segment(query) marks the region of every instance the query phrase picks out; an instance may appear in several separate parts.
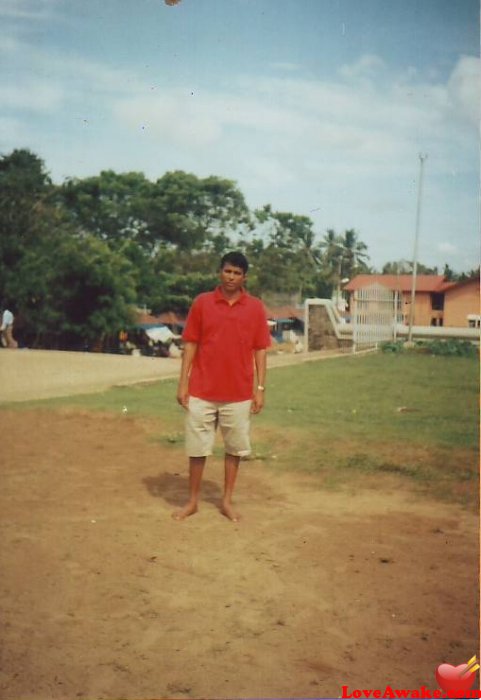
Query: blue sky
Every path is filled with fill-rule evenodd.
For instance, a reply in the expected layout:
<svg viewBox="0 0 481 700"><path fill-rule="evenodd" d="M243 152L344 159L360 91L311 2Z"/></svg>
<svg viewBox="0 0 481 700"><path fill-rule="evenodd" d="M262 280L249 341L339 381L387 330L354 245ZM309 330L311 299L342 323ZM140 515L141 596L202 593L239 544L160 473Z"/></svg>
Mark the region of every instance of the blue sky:
<svg viewBox="0 0 481 700"><path fill-rule="evenodd" d="M235 179L251 208L270 203L275 210L310 215L320 238L329 227L339 232L354 227L368 248L372 264L380 268L386 261L412 258L420 153L427 153L418 258L425 264L442 266L446 263L459 272L479 263L479 4L477 0L184 0L170 8L161 0L0 0L0 152L27 146L43 158L54 180L92 175L106 169L143 172L153 180L170 170L181 169L203 176L212 174Z"/></svg>

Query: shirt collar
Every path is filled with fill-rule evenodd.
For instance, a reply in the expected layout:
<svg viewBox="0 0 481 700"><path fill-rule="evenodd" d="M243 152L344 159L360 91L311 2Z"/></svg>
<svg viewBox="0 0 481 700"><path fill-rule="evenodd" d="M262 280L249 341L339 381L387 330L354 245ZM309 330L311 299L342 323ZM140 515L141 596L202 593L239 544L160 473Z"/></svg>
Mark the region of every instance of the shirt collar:
<svg viewBox="0 0 481 700"><path fill-rule="evenodd" d="M216 302L224 302L228 303L227 298L223 295L221 286L219 285L214 291L214 297ZM244 288L241 288L241 294L236 300L233 305L238 304L236 303L242 304L246 303L248 294Z"/></svg>

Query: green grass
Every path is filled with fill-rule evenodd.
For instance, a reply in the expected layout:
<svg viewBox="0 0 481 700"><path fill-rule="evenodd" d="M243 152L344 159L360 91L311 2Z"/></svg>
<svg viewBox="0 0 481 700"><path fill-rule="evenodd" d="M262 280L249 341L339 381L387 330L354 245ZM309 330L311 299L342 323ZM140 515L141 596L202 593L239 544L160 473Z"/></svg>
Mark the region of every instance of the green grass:
<svg viewBox="0 0 481 700"><path fill-rule="evenodd" d="M262 423L314 431L320 436L331 435L334 430L340 435L378 440L407 440L411 443L475 447L477 443L478 374L476 359L407 355L398 356L374 354L363 357L349 357L279 369L272 372L269 381L268 408L260 419Z"/></svg>
<svg viewBox="0 0 481 700"><path fill-rule="evenodd" d="M183 411L177 404L175 399L176 391L176 380L166 380L158 383L142 383L128 387L115 387L109 390L102 392L34 401L4 404L1 408L20 410L26 408L47 409L74 409L103 412L121 415L126 407L129 416L148 416L160 418L164 429L171 433L175 433L177 427L180 431Z"/></svg>
<svg viewBox="0 0 481 700"><path fill-rule="evenodd" d="M478 364L476 359L465 357L445 357L412 353L392 354L379 353L360 357L345 357L275 369L269 371L266 409L253 420L253 452L255 457L276 469L294 470L319 475L323 486L379 484L379 480L400 480L434 496L473 504L477 503L478 385ZM115 388L103 393L10 405L10 408L74 409L121 414L125 406L129 416L158 418L156 434L150 438L168 449L183 448L183 411L175 402L176 381L165 381L127 388ZM215 454L222 453L219 445Z"/></svg>

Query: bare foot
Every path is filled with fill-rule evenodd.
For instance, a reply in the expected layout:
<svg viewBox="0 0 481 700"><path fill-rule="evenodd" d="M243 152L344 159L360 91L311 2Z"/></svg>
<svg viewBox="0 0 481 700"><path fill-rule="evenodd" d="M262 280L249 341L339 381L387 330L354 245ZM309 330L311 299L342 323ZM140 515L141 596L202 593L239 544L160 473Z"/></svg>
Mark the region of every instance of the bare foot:
<svg viewBox="0 0 481 700"><path fill-rule="evenodd" d="M238 522L240 519L240 515L234 511L231 505L231 504L223 502L220 510L222 514L233 522Z"/></svg>
<svg viewBox="0 0 481 700"><path fill-rule="evenodd" d="M172 514L172 518L177 521L183 520L192 515L196 513L198 509L197 504L188 503L183 509L176 511Z"/></svg>

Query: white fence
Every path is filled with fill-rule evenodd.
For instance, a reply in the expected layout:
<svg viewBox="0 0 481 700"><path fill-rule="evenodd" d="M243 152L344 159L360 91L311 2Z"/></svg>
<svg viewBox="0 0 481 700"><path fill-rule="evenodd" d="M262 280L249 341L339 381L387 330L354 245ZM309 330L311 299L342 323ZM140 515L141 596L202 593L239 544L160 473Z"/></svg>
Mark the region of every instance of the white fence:
<svg viewBox="0 0 481 700"><path fill-rule="evenodd" d="M382 307L377 312L382 314L382 323L367 323L369 307L373 311L373 305L366 305L366 299L359 307L359 314L358 323L356 324L354 314L355 308L351 309L352 315L350 324L345 322L330 299L309 298L305 300L304 346L306 353L309 349L309 330L311 325L310 308L314 306L324 306L336 339L345 343L351 341L354 351L357 344L361 348L388 340L403 339L407 338L409 330L407 325L403 324L399 295L393 292L393 299L390 317L388 311L389 301L377 305ZM471 327L455 327L413 326L411 336L415 339L447 339L451 338L469 340L476 343L480 343L480 329ZM396 318L393 317L396 309ZM379 320L374 317L374 321Z"/></svg>
<svg viewBox="0 0 481 700"><path fill-rule="evenodd" d="M395 336L395 329L399 314L397 294L383 286L375 284L359 290L354 293L351 315L353 330L353 340L354 350L360 347L372 347L383 341L393 340Z"/></svg>

